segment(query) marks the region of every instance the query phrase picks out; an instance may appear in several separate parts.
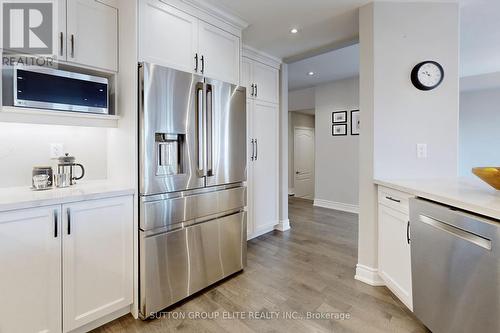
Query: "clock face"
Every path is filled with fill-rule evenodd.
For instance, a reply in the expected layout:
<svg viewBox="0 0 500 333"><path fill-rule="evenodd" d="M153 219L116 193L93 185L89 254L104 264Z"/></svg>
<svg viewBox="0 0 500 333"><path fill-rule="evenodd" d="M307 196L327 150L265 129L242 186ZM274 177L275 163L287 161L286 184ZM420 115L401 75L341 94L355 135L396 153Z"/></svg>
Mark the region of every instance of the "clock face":
<svg viewBox="0 0 500 333"><path fill-rule="evenodd" d="M442 67L439 63L432 61L427 61L419 64L413 69L411 77L413 83L418 89L423 90L430 90L435 88L440 85L444 77L444 71Z"/></svg>

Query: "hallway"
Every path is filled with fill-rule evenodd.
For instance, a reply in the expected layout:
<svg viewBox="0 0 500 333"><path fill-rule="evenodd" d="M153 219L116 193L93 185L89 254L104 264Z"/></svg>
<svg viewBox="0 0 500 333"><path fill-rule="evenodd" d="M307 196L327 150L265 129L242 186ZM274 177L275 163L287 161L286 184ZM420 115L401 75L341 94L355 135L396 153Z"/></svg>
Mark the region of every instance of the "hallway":
<svg viewBox="0 0 500 333"><path fill-rule="evenodd" d="M292 229L286 233L272 232L248 242L248 265L244 272L218 284L174 308L163 318L144 322L125 316L94 331L99 333L124 332L164 332L185 331L208 332L398 332L428 332L399 301L384 287L372 287L353 279L357 255L357 230L356 215L315 207L307 200L291 198L289 208ZM308 312L340 315L345 319L282 319L287 312L302 315ZM248 312L270 313L277 312L278 319L257 320L248 316ZM224 319L224 313L246 312L247 319ZM208 320L181 318L183 313L189 316L206 313L213 318Z"/></svg>

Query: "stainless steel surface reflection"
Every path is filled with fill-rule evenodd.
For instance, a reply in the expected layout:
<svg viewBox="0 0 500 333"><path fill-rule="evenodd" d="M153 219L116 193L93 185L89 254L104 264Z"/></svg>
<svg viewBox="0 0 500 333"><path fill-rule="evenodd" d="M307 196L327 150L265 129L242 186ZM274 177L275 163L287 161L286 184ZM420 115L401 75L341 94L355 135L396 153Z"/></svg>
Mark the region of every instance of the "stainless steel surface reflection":
<svg viewBox="0 0 500 333"><path fill-rule="evenodd" d="M500 239L500 223L486 218L420 199L410 199L410 205L412 280L414 313L434 333L464 333L469 332L496 333L500 331L500 250L498 246Z"/></svg>
<svg viewBox="0 0 500 333"><path fill-rule="evenodd" d="M140 279L140 316L144 319L219 280L243 269L246 264L246 188L244 184L246 177L246 88L151 64L139 64L139 159Z"/></svg>

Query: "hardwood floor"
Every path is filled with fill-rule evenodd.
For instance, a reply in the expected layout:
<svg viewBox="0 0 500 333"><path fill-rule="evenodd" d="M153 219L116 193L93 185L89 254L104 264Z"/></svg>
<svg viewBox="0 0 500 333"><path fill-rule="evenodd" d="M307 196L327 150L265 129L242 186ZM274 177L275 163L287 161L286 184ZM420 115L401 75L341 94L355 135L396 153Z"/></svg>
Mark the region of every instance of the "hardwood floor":
<svg viewBox="0 0 500 333"><path fill-rule="evenodd" d="M93 331L102 333L127 332L149 333L162 332L336 332L429 332L385 287L372 287L353 279L357 257L357 215L314 207L310 201L291 198L289 213L292 229L284 233L275 231L248 242L248 266L243 272L212 287L171 309L165 317L145 322L133 319L130 314ZM334 319L297 319L297 316L306 316L308 312L315 314L332 315ZM242 313L246 318L232 319L222 317ZM270 319L255 319L258 314L279 317ZM191 318L198 315L211 315L212 319ZM293 318L284 318L285 314Z"/></svg>

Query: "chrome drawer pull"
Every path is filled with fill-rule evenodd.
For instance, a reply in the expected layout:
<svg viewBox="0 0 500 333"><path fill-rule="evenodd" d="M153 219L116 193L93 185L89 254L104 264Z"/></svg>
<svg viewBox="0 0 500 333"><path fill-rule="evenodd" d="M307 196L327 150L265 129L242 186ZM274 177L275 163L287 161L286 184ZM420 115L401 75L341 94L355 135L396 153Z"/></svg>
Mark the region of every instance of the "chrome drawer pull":
<svg viewBox="0 0 500 333"><path fill-rule="evenodd" d="M397 203L401 203L401 200L395 199L389 196L384 197L389 200Z"/></svg>

